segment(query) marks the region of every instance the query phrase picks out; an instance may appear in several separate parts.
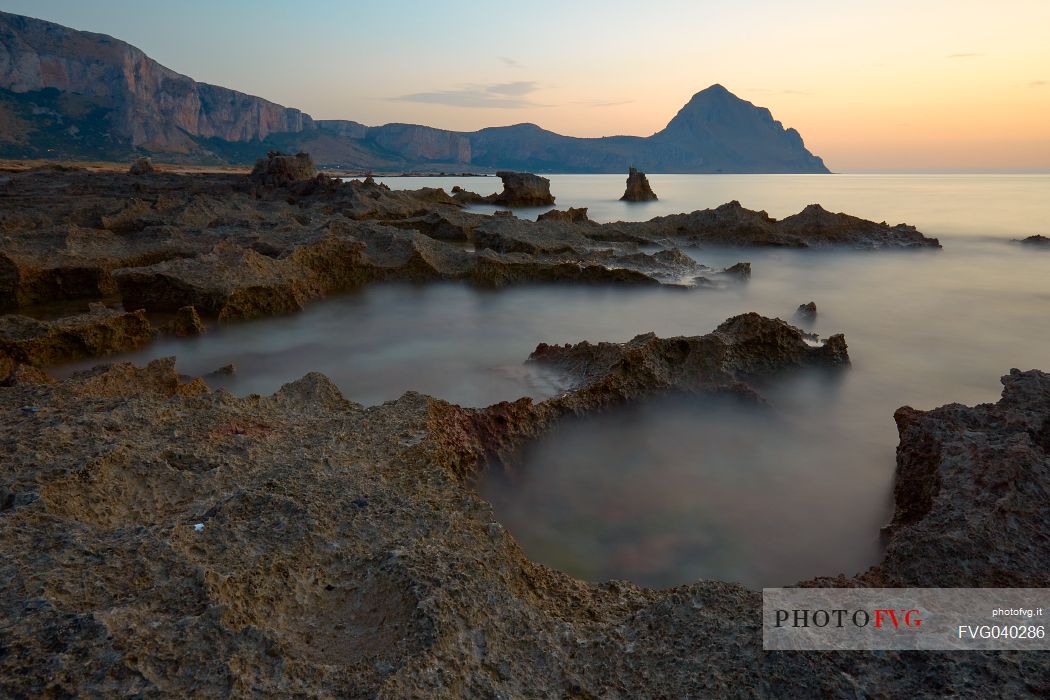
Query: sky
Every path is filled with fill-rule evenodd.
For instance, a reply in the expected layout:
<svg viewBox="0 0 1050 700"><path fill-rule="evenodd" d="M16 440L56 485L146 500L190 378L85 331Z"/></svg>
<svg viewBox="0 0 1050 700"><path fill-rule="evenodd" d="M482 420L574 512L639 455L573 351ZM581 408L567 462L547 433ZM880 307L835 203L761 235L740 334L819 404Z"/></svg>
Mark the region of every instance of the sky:
<svg viewBox="0 0 1050 700"><path fill-rule="evenodd" d="M546 1L519 3L406 0L275 2L268 0L0 0L0 9L107 34L134 44L165 66L197 79L254 94L322 118L350 119L372 125L402 121L458 130L527 122L573 136L648 135L661 129L695 92L718 82L740 97L771 109L773 116L801 133L808 148L835 170L1050 170L1050 0L774 0Z"/></svg>

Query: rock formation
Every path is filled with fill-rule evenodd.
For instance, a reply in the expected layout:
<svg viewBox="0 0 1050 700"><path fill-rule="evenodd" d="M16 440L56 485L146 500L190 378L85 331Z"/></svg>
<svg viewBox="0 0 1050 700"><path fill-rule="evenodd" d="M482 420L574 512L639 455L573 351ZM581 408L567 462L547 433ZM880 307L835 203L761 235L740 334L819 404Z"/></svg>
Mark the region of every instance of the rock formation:
<svg viewBox="0 0 1050 700"><path fill-rule="evenodd" d="M67 317L54 321L43 321L20 315L0 315L0 355L16 363L34 366L47 366L84 358L99 357L137 349L152 341L157 333L141 310L131 313L110 309L102 304L92 303L87 313Z"/></svg>
<svg viewBox="0 0 1050 700"><path fill-rule="evenodd" d="M205 333L206 327L194 306L180 307L175 313L174 317L160 328L161 333L178 337L194 337Z"/></svg>
<svg viewBox="0 0 1050 700"><path fill-rule="evenodd" d="M552 210L538 215L537 221L566 221L572 223L594 223L588 217L588 211L586 207L576 208L571 207L565 210Z"/></svg>
<svg viewBox="0 0 1050 700"><path fill-rule="evenodd" d="M839 213L828 212L818 205L809 205L802 212L779 221L768 216L767 212L747 210L735 200L716 208L653 218L646 222L619 222L602 225L601 230L591 235L607 239L654 243L670 239L689 245L765 246L805 248L810 247L839 246L867 249L900 248L940 248L938 239L927 238L911 226L904 224L890 226L884 222L878 223Z"/></svg>
<svg viewBox="0 0 1050 700"><path fill-rule="evenodd" d="M807 302L809 303L800 304L796 311L796 317L805 322L811 322L815 320L817 316L817 307L814 301Z"/></svg>
<svg viewBox="0 0 1050 700"><path fill-rule="evenodd" d="M550 190L550 183L549 179L529 173L502 171L497 173L503 183L503 190L486 200L497 205L512 207L522 207L545 206L554 204L555 199Z"/></svg>
<svg viewBox="0 0 1050 700"><path fill-rule="evenodd" d="M150 174L156 172L151 159L147 157L142 157L135 160L130 167L128 173L137 176Z"/></svg>
<svg viewBox="0 0 1050 700"><path fill-rule="evenodd" d="M277 186L286 186L293 183L312 179L316 174L316 169L313 161L309 154L305 153L289 155L274 151L270 151L265 158L260 159L256 162L251 174L251 178L262 185Z"/></svg>
<svg viewBox="0 0 1050 700"><path fill-rule="evenodd" d="M625 192L621 198L621 201L643 202L646 201L656 201L658 198L651 188L645 174L637 170L632 166L629 170Z"/></svg>
<svg viewBox="0 0 1050 700"><path fill-rule="evenodd" d="M1020 241L1022 244L1034 246L1050 246L1050 237L1036 234L1025 238Z"/></svg>

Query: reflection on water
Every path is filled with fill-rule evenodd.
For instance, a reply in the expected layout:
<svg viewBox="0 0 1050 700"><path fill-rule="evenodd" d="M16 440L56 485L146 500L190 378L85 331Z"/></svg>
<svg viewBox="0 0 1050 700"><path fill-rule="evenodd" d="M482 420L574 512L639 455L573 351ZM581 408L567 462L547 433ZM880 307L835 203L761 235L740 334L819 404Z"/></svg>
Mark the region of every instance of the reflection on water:
<svg viewBox="0 0 1050 700"><path fill-rule="evenodd" d="M1050 252L1023 248L1007 239L1046 230L1050 217L1050 178L986 178L984 188L960 177L953 210L946 203L953 179L942 178L938 195L926 179L902 194L900 182L817 176L750 176L751 190L724 192L737 177L688 176L698 201L669 205L676 212L735 198L778 216L802 208L791 197L892 222L907 221L943 241L945 250L895 253L706 249L692 252L702 262L718 267L749 259L754 267L751 282L719 291L533 285L488 292L457 284L381 285L315 304L299 315L224 326L199 339L167 340L124 358L139 361L176 354L180 371L201 375L233 362L239 374L219 381L236 393L268 393L312 370L330 375L349 399L372 405L414 389L470 406L552 394L562 388L558 378L521 363L539 342L622 341L651 330L663 336L705 334L729 316L749 311L790 319L798 304L815 300L820 312L813 329L822 336L844 331L854 365L832 384L805 374L762 389L774 408L768 414L725 404L665 402L567 424L535 445L514 484L492 478L481 487L530 557L586 578L624 577L656 585L682 583L702 577L740 580L754 586L785 584L816 575L858 572L877 560L876 531L887 516L896 441L892 412L903 404L925 409L955 401L973 404L997 399L1000 376L1012 368L1050 368ZM574 195L569 177L591 186L596 175L555 178L559 206L593 205L585 190ZM994 199L994 212L1011 212L995 225L984 207ZM1038 207L1029 195L1030 180L1043 188ZM811 179L829 194L800 193ZM674 190L656 178L652 185L661 196ZM929 198L928 220L919 216L923 196ZM840 201L851 188L863 191L852 201ZM881 186L883 214L874 204Z"/></svg>

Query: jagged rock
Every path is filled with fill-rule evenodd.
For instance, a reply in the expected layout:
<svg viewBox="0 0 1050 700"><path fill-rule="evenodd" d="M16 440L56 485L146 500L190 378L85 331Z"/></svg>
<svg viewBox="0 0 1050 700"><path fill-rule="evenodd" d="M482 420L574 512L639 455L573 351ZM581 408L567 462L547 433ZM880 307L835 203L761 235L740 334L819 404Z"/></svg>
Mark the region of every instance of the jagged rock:
<svg viewBox="0 0 1050 700"><path fill-rule="evenodd" d="M903 224L892 227L884 223L877 223L844 214L832 214L815 205L808 206L800 213L779 221L770 217L766 212L746 210L735 200L714 209L699 210L690 213L656 217L646 222L615 222L590 229L584 233L596 240L629 241L640 243L659 243L670 240L694 245L807 247L844 246L868 249L895 248L939 248L939 241L924 236L913 227Z"/></svg>
<svg viewBox="0 0 1050 700"><path fill-rule="evenodd" d="M659 198L652 190L645 174L637 170L633 167L630 167L625 191L620 201L630 201L634 202L655 201Z"/></svg>
<svg viewBox="0 0 1050 700"><path fill-rule="evenodd" d="M154 173L155 171L151 158L147 157L142 157L135 160L130 167L127 173L134 176L140 176Z"/></svg>
<svg viewBox="0 0 1050 700"><path fill-rule="evenodd" d="M807 322L811 322L815 320L817 316L817 307L815 301L810 301L810 302L799 305L795 314L799 319Z"/></svg>
<svg viewBox="0 0 1050 700"><path fill-rule="evenodd" d="M193 305L180 307L172 319L161 327L160 332L167 335L172 335L178 337L190 337L202 335L206 332L206 327Z"/></svg>
<svg viewBox="0 0 1050 700"><path fill-rule="evenodd" d="M1050 237L1036 234L1020 240L1019 242L1026 245L1039 246L1050 246Z"/></svg>
<svg viewBox="0 0 1050 700"><path fill-rule="evenodd" d="M490 219L476 228L473 233L474 246L479 250L487 248L500 253L522 252L531 254L544 253L556 253L572 251L580 252L594 248L596 244L582 233L578 225L559 220L546 220L539 223L510 217Z"/></svg>
<svg viewBox="0 0 1050 700"><path fill-rule="evenodd" d="M723 272L728 275L732 275L744 279L750 278L751 274L751 266L750 262L739 262L727 268L725 268Z"/></svg>
<svg viewBox="0 0 1050 700"><path fill-rule="evenodd" d="M608 260L590 261L573 254L547 254L535 255L519 252L499 253L486 249L474 256L474 265L469 274L470 281L481 286L500 287L527 282L571 282L581 284L607 284L656 285L661 284L651 270L645 272L625 266L609 267Z"/></svg>
<svg viewBox="0 0 1050 700"><path fill-rule="evenodd" d="M4 359L0 358L0 387L9 387L45 384L54 384L57 380L38 367L24 364L12 363L5 369Z"/></svg>
<svg viewBox="0 0 1050 700"><path fill-rule="evenodd" d="M566 210L553 210L540 214L537 218L538 221L564 221L574 223L585 223L596 224L588 218L588 211L587 207L575 208L570 207Z"/></svg>
<svg viewBox="0 0 1050 700"><path fill-rule="evenodd" d="M224 321L280 314L301 310L306 301L319 295L319 291L301 269L285 260L276 260L229 243L221 243L210 253L196 258L172 260L147 267L127 268L116 271L114 275L126 306L154 311L175 312L188 305Z"/></svg>
<svg viewBox="0 0 1050 700"><path fill-rule="evenodd" d="M300 153L293 155L284 154L276 151L270 151L265 158L257 160L250 176L253 181L263 185L280 187L289 185L296 182L306 181L314 179L317 173L312 158L306 153Z"/></svg>
<svg viewBox="0 0 1050 700"><path fill-rule="evenodd" d="M798 214L785 218L777 223L777 229L786 235L793 236L809 245L832 244L847 244L867 248L903 247L921 247L940 248L939 242L935 239L926 238L912 226L901 224L891 227L884 222L876 223L841 213L830 213L817 204L810 204Z"/></svg>
<svg viewBox="0 0 1050 700"><path fill-rule="evenodd" d="M404 229L414 229L432 238L443 241L456 242L466 242L472 239L474 230L480 225L489 220L487 216L461 211L432 211L422 216L403 219L384 220L383 224Z"/></svg>
<svg viewBox="0 0 1050 700"><path fill-rule="evenodd" d="M778 319L768 319L753 312L731 318L722 324L712 334L697 337L661 339L652 334L641 335L626 343L581 343L563 346L540 344L528 360L557 368L575 379L577 387L597 387L602 391L628 398L638 398L649 392L671 388L708 391L714 386L734 390L737 384L755 379L766 378L789 367L815 366L844 367L850 363L843 335L834 335L818 348L808 344L802 331ZM614 387L610 385L610 377L618 377Z"/></svg>
<svg viewBox="0 0 1050 700"><path fill-rule="evenodd" d="M527 207L553 205L556 199L550 192L550 183L549 179L529 173L519 172L501 171L497 173L503 183L503 191L485 199L490 202L498 205L512 207Z"/></svg>
<svg viewBox="0 0 1050 700"><path fill-rule="evenodd" d="M150 342L157 334L141 310L129 313L108 308L104 305L92 303L88 312L51 321L43 321L25 316L11 315L0 316L0 354L17 363L39 367L78 359L103 356L136 349Z"/></svg>
<svg viewBox="0 0 1050 700"><path fill-rule="evenodd" d="M1050 579L1045 546L1050 537L1050 375L1037 371L1022 372L1015 369L1001 379L1004 387L999 403L967 407L953 403L927 412L903 407L894 414L901 440L898 449L894 515L890 526L885 559L869 576L898 585L986 587L1045 587Z"/></svg>

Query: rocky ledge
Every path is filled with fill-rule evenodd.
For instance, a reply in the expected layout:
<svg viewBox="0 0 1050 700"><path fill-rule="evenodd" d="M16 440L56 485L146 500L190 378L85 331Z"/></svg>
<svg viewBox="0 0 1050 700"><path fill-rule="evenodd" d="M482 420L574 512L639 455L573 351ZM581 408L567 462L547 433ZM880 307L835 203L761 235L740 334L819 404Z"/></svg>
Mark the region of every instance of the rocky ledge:
<svg viewBox="0 0 1050 700"><path fill-rule="evenodd" d="M565 371L572 389L545 402L518 401L472 411L415 393L369 408L346 401L328 379L313 373L269 396L237 398L179 378L170 359L140 369L124 364L101 367L53 384L24 381L0 391L4 468L0 473L0 624L4 630L0 693L9 696L125 695L198 697L319 695L385 697L820 697L965 695L982 686L1016 697L1050 690L1050 661L1038 654L798 654L761 652L761 596L736 584L705 581L658 592L617 581L591 585L528 561L469 484L494 459L511 465L516 447L563 416L593 411L667 391L731 393L749 401L760 398L752 381L801 366L841 367L849 360L841 336L814 348L797 328L750 314L731 319L708 336L538 347L531 359ZM999 405L899 412L897 509L888 554L874 576L830 581L834 585L1048 585L1045 559L1050 376L1012 372Z"/></svg>
<svg viewBox="0 0 1050 700"><path fill-rule="evenodd" d="M104 356L136 349L152 341L157 332L141 310L129 313L108 308L102 304L92 303L87 313L70 316L53 321L45 321L15 314L0 316L0 363L6 362L9 371L17 364L41 367L79 359ZM5 375L0 366L0 380Z"/></svg>

